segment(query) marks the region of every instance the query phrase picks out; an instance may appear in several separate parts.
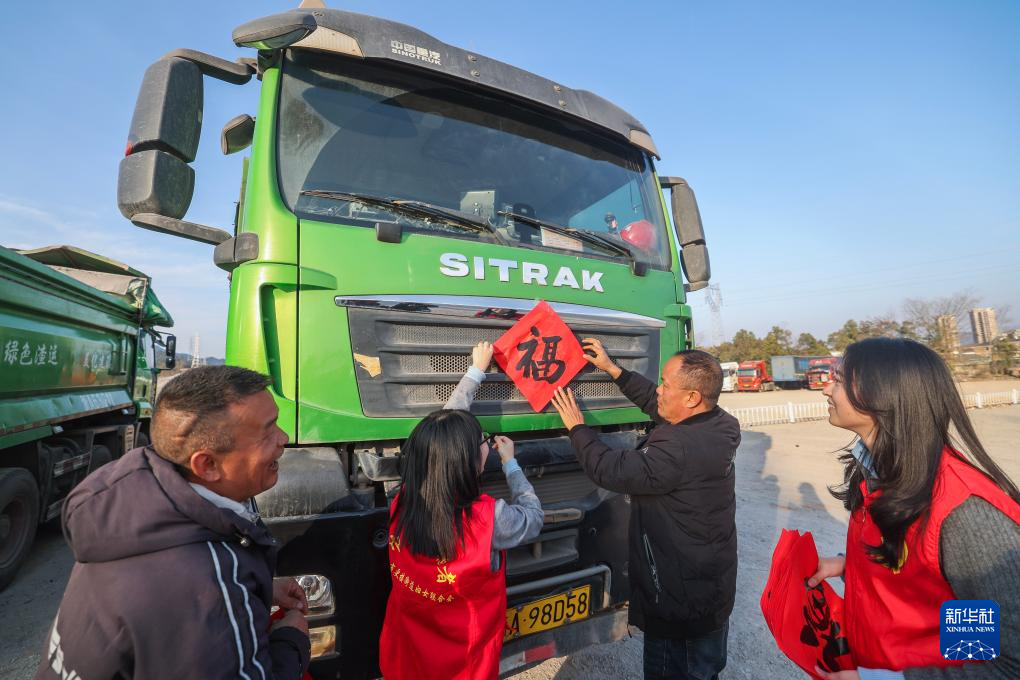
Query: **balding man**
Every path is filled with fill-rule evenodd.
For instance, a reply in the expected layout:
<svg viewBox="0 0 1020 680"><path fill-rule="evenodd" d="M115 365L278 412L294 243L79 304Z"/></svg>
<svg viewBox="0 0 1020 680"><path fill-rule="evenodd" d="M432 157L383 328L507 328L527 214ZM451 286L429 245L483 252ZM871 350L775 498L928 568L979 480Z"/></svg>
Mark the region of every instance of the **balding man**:
<svg viewBox="0 0 1020 680"><path fill-rule="evenodd" d="M722 388L722 372L718 360L703 351L689 350L674 355L663 368L660 386L613 363L598 340L584 339L587 361L610 375L628 398L654 420L655 426L635 450L613 450L600 441L595 430L587 426L570 390L558 391L552 402L564 421L579 461L589 477L601 487L632 496L629 545L630 623L644 631L644 678L716 678L725 666L729 616L734 604L737 567L737 542L735 522L734 457L741 438L738 420L716 406Z"/></svg>
<svg viewBox="0 0 1020 680"><path fill-rule="evenodd" d="M211 366L192 369L168 383L160 393L152 423L152 446L135 449L93 473L68 496L63 509L64 530L76 560L36 677L45 679L120 678L173 679L187 678L260 680L300 678L309 661L305 595L294 579L272 580L278 546L258 516L250 499L277 483L278 461L289 437L277 426L278 409L268 390L268 377L236 366ZM270 626L270 607L275 604L288 611Z"/></svg>

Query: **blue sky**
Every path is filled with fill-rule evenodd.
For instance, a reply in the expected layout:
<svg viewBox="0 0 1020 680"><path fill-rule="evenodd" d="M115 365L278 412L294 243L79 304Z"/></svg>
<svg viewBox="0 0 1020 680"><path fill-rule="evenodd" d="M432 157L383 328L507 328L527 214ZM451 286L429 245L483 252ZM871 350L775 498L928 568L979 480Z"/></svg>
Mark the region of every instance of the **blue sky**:
<svg viewBox="0 0 1020 680"><path fill-rule="evenodd" d="M441 39L608 98L637 116L650 130L662 154L660 174L685 176L697 192L712 257L713 279L723 292L722 326L727 336L744 327L761 334L775 324L824 336L847 319L897 314L907 297L936 297L968 289L990 306L1012 306L1014 320L1020 313L1020 2L793 3L789 2L577 2L453 3L355 1L328 5L408 23ZM283 2L178 2L18 3L5 9L7 56L0 65L5 94L0 110L0 244L24 248L66 242L115 257L154 275L156 288L175 317L183 351L191 334L201 332L204 353L222 357L227 298L226 275L212 265L210 247L139 230L122 218L116 207L117 171L142 74L149 64L174 47L192 47L232 59L250 53L232 46L229 33L240 22L293 7ZM222 123L240 112L255 113L256 86L239 88L207 80L205 126L196 167L199 185L187 219L229 228L237 195L241 156L222 157L217 138ZM714 325L701 292L691 296L703 342L710 342Z"/></svg>

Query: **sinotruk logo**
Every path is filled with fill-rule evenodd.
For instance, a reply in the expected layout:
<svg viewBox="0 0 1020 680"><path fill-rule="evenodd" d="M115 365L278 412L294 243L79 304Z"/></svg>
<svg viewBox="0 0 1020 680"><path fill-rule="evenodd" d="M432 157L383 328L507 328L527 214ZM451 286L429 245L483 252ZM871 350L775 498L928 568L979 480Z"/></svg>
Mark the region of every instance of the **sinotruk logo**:
<svg viewBox="0 0 1020 680"><path fill-rule="evenodd" d="M1000 625L999 604L990 600L956 600L944 602L941 609L940 653L948 660L961 661L985 661L997 658L1000 652Z"/></svg>

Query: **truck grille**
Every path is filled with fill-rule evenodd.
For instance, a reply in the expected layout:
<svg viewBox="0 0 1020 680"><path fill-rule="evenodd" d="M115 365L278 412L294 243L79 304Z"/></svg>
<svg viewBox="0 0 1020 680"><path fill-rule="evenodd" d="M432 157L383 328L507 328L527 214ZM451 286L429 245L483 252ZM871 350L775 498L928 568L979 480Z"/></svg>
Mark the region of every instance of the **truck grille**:
<svg viewBox="0 0 1020 680"><path fill-rule="evenodd" d="M349 308L348 315L355 360L355 368L364 414L375 417L420 416L443 407L470 364L470 349L481 340L495 342L515 321L500 319L476 319L383 309ZM588 324L572 321L571 326L578 338L593 337L599 339L620 365L655 380L658 372L659 329L646 327L608 326L605 322ZM472 411L482 415L529 413L533 411L519 390L494 364L476 396ZM586 409L623 407L631 405L606 373L588 367L569 384Z"/></svg>
<svg viewBox="0 0 1020 680"><path fill-rule="evenodd" d="M537 495L544 506L559 503L577 501L596 491L597 487L584 473L579 471L565 474L552 474L529 479ZM483 492L508 502L512 499L509 487L505 481L486 483L483 488Z"/></svg>
<svg viewBox="0 0 1020 680"><path fill-rule="evenodd" d="M416 404L421 403L431 404L438 403L446 403L455 389L455 384L445 383L446 384L414 385L406 387L407 402ZM491 382L487 381L480 386L475 398L476 402L488 401L503 402L507 401L526 402L525 398L512 382ZM569 383L578 399L620 398L623 394L613 382L575 381Z"/></svg>

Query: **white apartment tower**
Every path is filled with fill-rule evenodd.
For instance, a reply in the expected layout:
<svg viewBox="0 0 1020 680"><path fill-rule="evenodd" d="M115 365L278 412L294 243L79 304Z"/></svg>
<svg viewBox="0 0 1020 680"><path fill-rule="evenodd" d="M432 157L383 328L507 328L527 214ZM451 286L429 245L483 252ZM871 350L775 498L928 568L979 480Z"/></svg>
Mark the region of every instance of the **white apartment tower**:
<svg viewBox="0 0 1020 680"><path fill-rule="evenodd" d="M991 344L999 334L995 310L992 308L975 308L970 311L970 316L975 344Z"/></svg>

